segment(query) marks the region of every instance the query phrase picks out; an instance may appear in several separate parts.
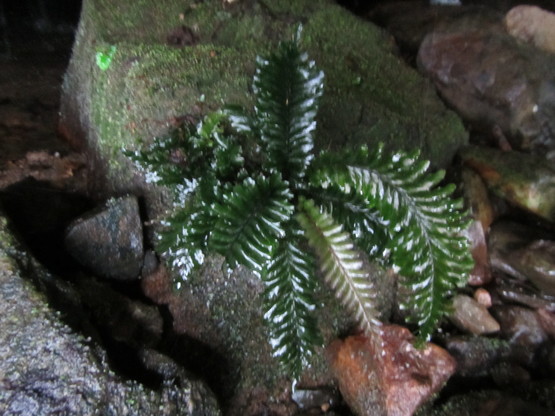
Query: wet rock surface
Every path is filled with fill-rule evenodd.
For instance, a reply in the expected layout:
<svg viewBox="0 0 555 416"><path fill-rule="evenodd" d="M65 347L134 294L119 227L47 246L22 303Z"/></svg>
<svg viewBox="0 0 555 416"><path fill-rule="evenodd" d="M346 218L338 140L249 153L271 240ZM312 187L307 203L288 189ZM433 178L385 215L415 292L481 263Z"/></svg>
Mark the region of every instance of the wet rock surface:
<svg viewBox="0 0 555 416"><path fill-rule="evenodd" d="M439 390L455 370L455 361L445 350L433 344L428 344L422 349L416 349L413 344L413 337L406 328L393 325L387 325L382 328L382 334L373 340L363 336L354 336L341 341L335 341L327 350L332 369L343 395L357 415L412 415L418 407Z"/></svg>
<svg viewBox="0 0 555 416"><path fill-rule="evenodd" d="M188 378L182 378L179 386L170 382L157 388L149 388L139 383L119 377L109 367L106 353L89 338L85 338L61 323L59 314L50 309L44 296L36 290L30 282L23 279L20 264L29 261L26 254L16 247L6 228L6 219L0 215L0 412L4 415L33 415L42 416L58 414L73 415L96 414L115 414L142 415L146 414L179 415L219 414L217 403L209 389L201 382Z"/></svg>
<svg viewBox="0 0 555 416"><path fill-rule="evenodd" d="M74 221L68 228L65 238L65 245L74 258L97 275L121 280L138 279L143 263L143 231L137 198L131 196L108 201L107 206Z"/></svg>

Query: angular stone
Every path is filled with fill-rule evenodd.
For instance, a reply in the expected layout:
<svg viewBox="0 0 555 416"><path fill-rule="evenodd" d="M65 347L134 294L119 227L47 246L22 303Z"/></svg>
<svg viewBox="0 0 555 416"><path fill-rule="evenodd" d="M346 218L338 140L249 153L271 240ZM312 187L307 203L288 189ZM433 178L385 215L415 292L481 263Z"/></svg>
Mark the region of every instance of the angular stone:
<svg viewBox="0 0 555 416"><path fill-rule="evenodd" d="M126 280L138 278L143 264L143 229L136 197L130 196L111 201L102 209L88 214L74 221L67 229L65 240L66 248L75 259L94 273L102 276L122 280Z"/></svg>
<svg viewBox="0 0 555 416"><path fill-rule="evenodd" d="M504 305L500 305L491 307L491 312L501 326L501 333L504 339L510 340L511 348L511 355L516 362L525 366L529 366L533 364L535 354L537 349L549 339L541 324L535 311L520 306Z"/></svg>
<svg viewBox="0 0 555 416"><path fill-rule="evenodd" d="M548 295L555 296L555 241L545 240L538 240L519 250L514 253L514 263L516 268L531 281L537 287L544 293Z"/></svg>
<svg viewBox="0 0 555 416"><path fill-rule="evenodd" d="M327 352L332 370L337 380L343 397L356 414L372 416L408 416L414 414L417 408L437 392L455 371L455 360L443 349L429 342L423 349L416 349L412 343L414 339L408 329L395 325L384 325L379 339L371 339L365 336L352 336L343 341L337 340L330 345Z"/></svg>
<svg viewBox="0 0 555 416"><path fill-rule="evenodd" d="M449 316L450 320L461 330L477 335L493 333L499 331L500 327L498 322L491 316L486 307L480 304L475 300L465 295L460 294L455 296L453 303L453 311Z"/></svg>

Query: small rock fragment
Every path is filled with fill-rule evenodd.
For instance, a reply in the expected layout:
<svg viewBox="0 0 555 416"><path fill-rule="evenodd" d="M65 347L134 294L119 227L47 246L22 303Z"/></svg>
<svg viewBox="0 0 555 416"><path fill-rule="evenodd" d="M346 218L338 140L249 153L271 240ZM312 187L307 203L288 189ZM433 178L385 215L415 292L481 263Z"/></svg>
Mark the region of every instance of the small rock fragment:
<svg viewBox="0 0 555 416"><path fill-rule="evenodd" d="M478 288L474 293L473 296L477 303L485 307L486 308L488 308L492 306L492 300L491 295L487 290L482 288Z"/></svg>
<svg viewBox="0 0 555 416"><path fill-rule="evenodd" d="M448 318L461 330L477 335L493 333L499 331L500 327L498 322L492 317L486 308L475 300L466 295L458 294L453 301L453 311Z"/></svg>
<svg viewBox="0 0 555 416"><path fill-rule="evenodd" d="M538 48L551 53L555 53L555 14L536 6L526 5L520 5L511 9L506 15L504 21L508 33L520 40L531 44Z"/></svg>
<svg viewBox="0 0 555 416"><path fill-rule="evenodd" d="M101 210L90 213L74 221L67 229L65 240L66 247L72 256L84 266L100 276L123 280L136 279L139 275L143 262L143 232L137 199L132 196L114 200Z"/></svg>
<svg viewBox="0 0 555 416"><path fill-rule="evenodd" d="M334 374L338 381L343 397L356 414L378 416L408 416L414 414L417 408L439 390L455 370L455 360L443 349L429 342L423 349L418 349L413 346L413 336L407 329L396 325L385 325L382 329L381 339L377 340L362 336L352 336L343 341L337 340L328 347L328 357Z"/></svg>

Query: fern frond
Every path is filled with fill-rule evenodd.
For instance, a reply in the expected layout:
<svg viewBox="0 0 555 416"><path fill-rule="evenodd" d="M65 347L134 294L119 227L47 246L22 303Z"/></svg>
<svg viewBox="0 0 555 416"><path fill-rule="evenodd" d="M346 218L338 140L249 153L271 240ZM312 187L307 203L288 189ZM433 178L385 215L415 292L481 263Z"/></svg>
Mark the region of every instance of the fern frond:
<svg viewBox="0 0 555 416"><path fill-rule="evenodd" d="M225 256L228 263L232 268L241 263L260 275L266 262L270 260L278 239L285 235L283 224L291 218L293 211L293 207L290 202L292 196L287 185L277 173L267 178L260 176L255 180L249 178L241 183L227 189L221 197L221 201L213 205L213 212L218 218L213 227L209 241L209 248Z"/></svg>
<svg viewBox="0 0 555 416"><path fill-rule="evenodd" d="M186 207L180 207L174 214L166 220L162 222L163 229L158 235L158 240L156 246L157 250L167 259L172 267L178 271L183 280L187 280L193 271L203 264L204 261L208 238L212 225L215 220L210 210L206 205L199 201L190 201Z"/></svg>
<svg viewBox="0 0 555 416"><path fill-rule="evenodd" d="M279 244L261 275L265 285L265 312L264 316L270 331L270 342L272 346L274 356L277 356L284 367L293 377L297 378L313 353L313 346L322 343L321 338L318 332L315 320L311 313L316 306L313 296L316 287L313 259L309 252L303 250L300 244L302 233L293 223L287 227L287 237L280 240Z"/></svg>
<svg viewBox="0 0 555 416"><path fill-rule="evenodd" d="M312 134L316 127L315 119L318 108L318 100L323 90L323 72L316 69L314 62L308 60L307 55L300 52L296 42L281 43L279 50L267 58L257 57L257 68L253 85L254 92L256 96L255 111L256 125L258 126L266 157L266 168L270 171L276 170L283 173L285 179L294 182L303 177L312 158L313 141ZM238 121L236 125L249 125Z"/></svg>
<svg viewBox="0 0 555 416"><path fill-rule="evenodd" d="M310 196L318 205L331 214L336 221L342 224L349 233L355 240L357 247L367 254L373 259L384 265L387 258L383 255L388 243L392 237L385 221L377 210L370 208L365 198L353 191L346 193L340 190L337 186L332 185L324 189L320 188L309 188L306 194Z"/></svg>
<svg viewBox="0 0 555 416"><path fill-rule="evenodd" d="M453 186L436 187L443 177L443 172L426 174L429 162L419 161L417 152L407 154L399 152L389 159L384 156L381 147L369 155L365 149L358 156L349 157L349 165L342 172L324 167L315 175L325 187L335 182L347 194L353 189L367 200L370 207L379 211L394 236L389 245L394 266L406 279L405 283L412 291L408 304L400 306L414 310L421 337L428 338L438 321L448 308L448 296L454 288L463 284L472 265L467 239L460 234L469 225L461 208L461 202L451 198Z"/></svg>
<svg viewBox="0 0 555 416"><path fill-rule="evenodd" d="M318 209L312 200L300 199L299 206L299 211L296 218L303 229L309 243L319 258L320 268L326 282L334 291L336 296L341 302L354 316L363 330L368 332L375 331L379 324L375 307L375 295L374 288L364 268L360 253L356 251L349 236L337 222L327 213Z"/></svg>

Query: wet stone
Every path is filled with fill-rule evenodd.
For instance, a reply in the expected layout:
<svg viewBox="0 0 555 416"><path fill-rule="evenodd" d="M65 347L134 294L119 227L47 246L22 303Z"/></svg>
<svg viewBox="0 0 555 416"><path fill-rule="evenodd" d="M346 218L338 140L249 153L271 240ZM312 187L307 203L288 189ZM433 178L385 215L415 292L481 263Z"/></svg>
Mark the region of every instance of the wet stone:
<svg viewBox="0 0 555 416"><path fill-rule="evenodd" d="M538 240L519 250L515 254L515 263L520 272L524 275L537 287L544 293L555 297L555 241L543 240Z"/></svg>
<svg viewBox="0 0 555 416"><path fill-rule="evenodd" d="M460 154L464 164L473 169L481 176L488 188L495 194L510 203L531 213L549 221L555 221L555 170L552 163L542 157L518 152L505 152L478 146L468 146Z"/></svg>
<svg viewBox="0 0 555 416"><path fill-rule="evenodd" d="M493 333L499 331L499 324L490 314L486 308L475 300L466 295L458 294L453 301L453 311L448 318L461 330L477 335Z"/></svg>
<svg viewBox="0 0 555 416"><path fill-rule="evenodd" d="M455 371L455 360L443 349L431 343L426 344L424 348L418 350L413 344L414 339L408 329L395 325L383 325L381 337L374 336L374 340L364 336L351 336L343 341L337 340L328 347L328 356L333 373L338 381L340 390L348 405L357 415L388 416L408 416L414 414L417 408L437 392Z"/></svg>
<svg viewBox="0 0 555 416"><path fill-rule="evenodd" d="M109 201L106 207L86 215L73 222L67 229L65 240L66 248L75 259L94 273L105 277L123 280L135 279L139 276L143 263L143 231L139 211L138 201L135 197L131 196Z"/></svg>
<svg viewBox="0 0 555 416"><path fill-rule="evenodd" d="M510 348L508 342L500 340L478 336L455 336L447 338L445 347L450 354L454 357L457 362L457 374L463 376L481 376L487 374L491 368L497 364L501 358L509 352Z"/></svg>
<svg viewBox="0 0 555 416"><path fill-rule="evenodd" d="M555 88L552 68L555 63L555 56L532 47L525 46L506 33L502 27L496 28L489 27L482 29L456 29L448 31L430 33L423 41L418 52L418 64L422 71L431 78L445 100L451 104L464 119L485 131L493 132L498 129L501 137L508 139L512 147L519 150L533 151L544 158L546 151L555 149L554 123L555 101Z"/></svg>
<svg viewBox="0 0 555 416"><path fill-rule="evenodd" d="M531 365L534 361L534 356L537 350L540 346L548 341L548 337L541 324L535 311L520 306L504 305L491 307L492 314L500 324L502 337L510 342L512 351L511 354L516 361L526 366Z"/></svg>

